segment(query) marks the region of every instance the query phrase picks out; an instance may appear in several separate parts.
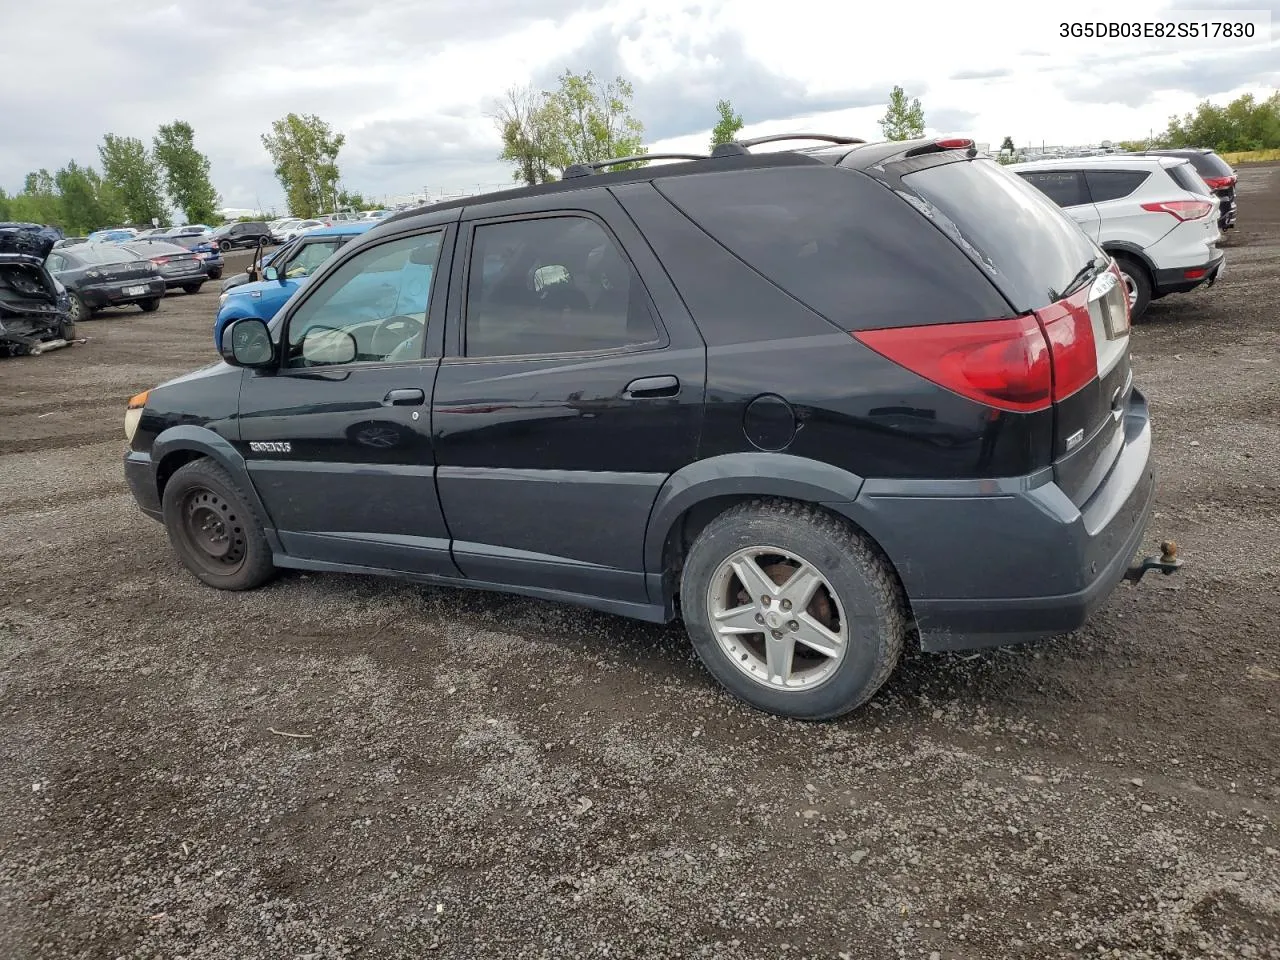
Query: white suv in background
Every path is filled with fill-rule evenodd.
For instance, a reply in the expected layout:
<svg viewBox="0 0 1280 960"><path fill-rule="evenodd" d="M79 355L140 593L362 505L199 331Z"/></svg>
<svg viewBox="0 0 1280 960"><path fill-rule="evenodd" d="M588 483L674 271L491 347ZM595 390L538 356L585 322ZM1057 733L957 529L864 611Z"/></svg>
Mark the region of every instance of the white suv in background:
<svg viewBox="0 0 1280 960"><path fill-rule="evenodd" d="M1117 262L1129 292L1131 318L1141 317L1152 299L1213 284L1223 274L1224 254L1216 247L1221 237L1218 220L1219 203L1191 164L1180 157L1111 155L1035 161L1008 165L1007 169L1021 176L1070 215Z"/></svg>

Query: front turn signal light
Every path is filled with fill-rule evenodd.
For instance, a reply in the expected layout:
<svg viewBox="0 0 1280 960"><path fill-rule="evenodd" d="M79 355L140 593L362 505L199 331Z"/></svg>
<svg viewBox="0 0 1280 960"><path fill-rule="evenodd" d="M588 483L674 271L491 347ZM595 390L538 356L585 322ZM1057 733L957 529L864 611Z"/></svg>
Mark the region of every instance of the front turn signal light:
<svg viewBox="0 0 1280 960"><path fill-rule="evenodd" d="M128 410L141 409L145 406L150 394L150 389L134 395L128 402Z"/></svg>
<svg viewBox="0 0 1280 960"><path fill-rule="evenodd" d="M128 403L125 418L125 433L127 441L131 443L137 430L143 410L149 397L150 391L146 390L132 397Z"/></svg>

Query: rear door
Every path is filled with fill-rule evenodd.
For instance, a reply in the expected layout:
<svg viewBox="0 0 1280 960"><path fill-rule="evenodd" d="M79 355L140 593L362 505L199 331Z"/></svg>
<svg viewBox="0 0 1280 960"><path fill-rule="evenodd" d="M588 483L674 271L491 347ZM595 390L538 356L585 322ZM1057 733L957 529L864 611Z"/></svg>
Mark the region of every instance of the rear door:
<svg viewBox="0 0 1280 960"><path fill-rule="evenodd" d="M440 497L458 566L471 579L555 589L637 603L649 601L642 552L649 512L660 488L671 474L696 458L705 383L705 345L686 315L655 307L673 291L647 245L611 195L602 190L585 190L555 198L565 206L463 221L459 270L451 287L446 352L437 379L432 413Z"/></svg>
<svg viewBox="0 0 1280 960"><path fill-rule="evenodd" d="M1019 171L1020 176L1059 206L1096 242L1099 237L1100 215L1089 192L1083 171L1076 170Z"/></svg>
<svg viewBox="0 0 1280 960"><path fill-rule="evenodd" d="M1092 364L1088 369L1054 370L1054 376L1087 381L1054 404L1054 465L1057 482L1079 507L1098 488L1124 447L1122 415L1132 389L1127 312L1113 286L1108 257L1021 175L1013 176L988 159L943 162L903 175L900 183L924 201L935 224L949 234L984 270L1016 311L1035 314L1042 324L1060 324L1065 336L1073 326L1083 338L1086 323L1093 340Z"/></svg>

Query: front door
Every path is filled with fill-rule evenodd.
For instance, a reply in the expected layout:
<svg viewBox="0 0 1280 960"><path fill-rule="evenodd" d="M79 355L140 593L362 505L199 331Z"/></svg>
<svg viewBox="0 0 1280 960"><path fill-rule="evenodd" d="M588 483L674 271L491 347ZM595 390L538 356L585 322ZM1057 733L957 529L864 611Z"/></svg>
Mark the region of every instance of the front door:
<svg viewBox="0 0 1280 960"><path fill-rule="evenodd" d="M322 278L282 317L280 369L246 374L240 398L241 446L254 484L288 553L309 559L428 574L456 575L435 488L430 423L430 398L440 358L423 355L428 318L443 307L443 291L434 296L433 276L448 269L447 231L439 229L362 248Z"/></svg>
<svg viewBox="0 0 1280 960"><path fill-rule="evenodd" d="M661 269L608 193L573 198L583 209L463 224L468 261L450 298L448 343L435 388L433 423L441 503L452 535L455 562L469 579L609 597L624 602L646 602L643 544L649 513L660 487L672 473L696 458L705 382L705 345L688 317L660 316L635 264L643 262L655 284Z"/></svg>

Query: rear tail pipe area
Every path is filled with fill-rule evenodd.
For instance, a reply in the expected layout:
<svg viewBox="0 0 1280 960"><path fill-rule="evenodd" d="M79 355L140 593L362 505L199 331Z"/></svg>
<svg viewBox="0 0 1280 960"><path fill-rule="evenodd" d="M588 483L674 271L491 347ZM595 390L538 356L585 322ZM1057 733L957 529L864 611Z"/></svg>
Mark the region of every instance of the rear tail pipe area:
<svg viewBox="0 0 1280 960"><path fill-rule="evenodd" d="M1175 541L1167 540L1161 543L1161 553L1159 557L1153 556L1148 556L1138 563L1129 567L1124 574L1124 579L1133 582L1139 582L1148 571L1158 571L1165 575L1171 575L1180 569L1184 561L1178 557L1178 547Z"/></svg>

